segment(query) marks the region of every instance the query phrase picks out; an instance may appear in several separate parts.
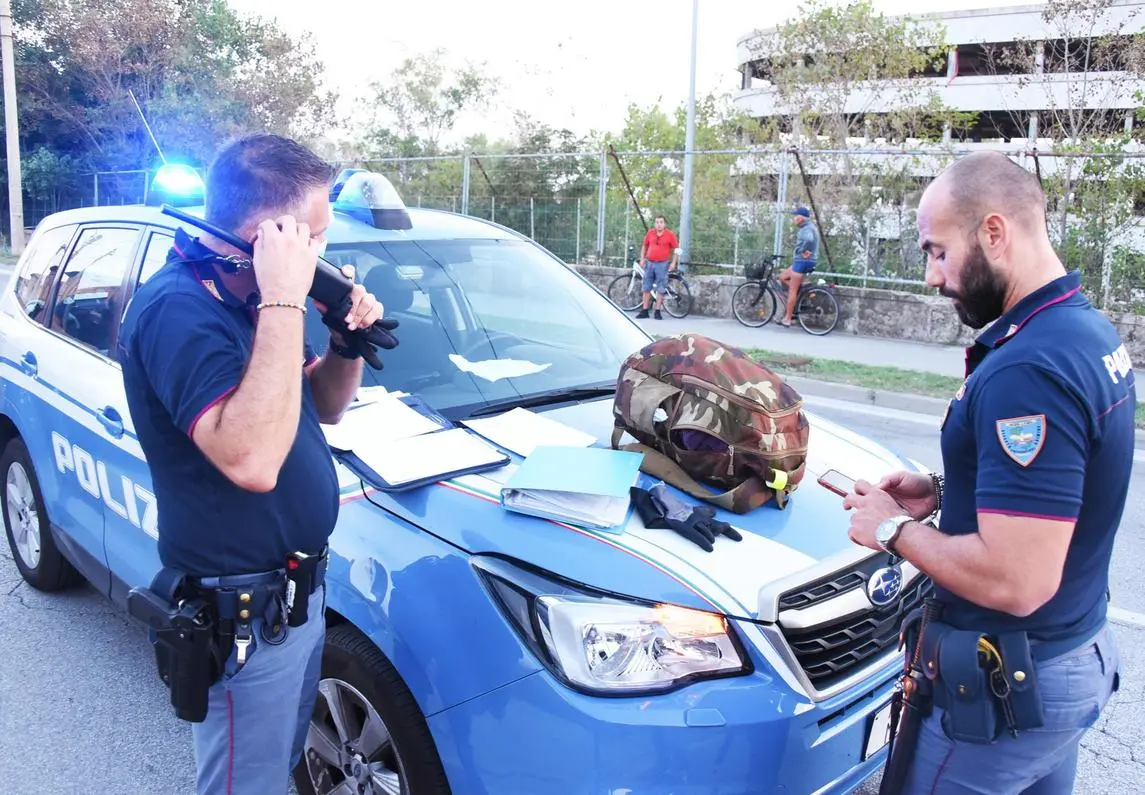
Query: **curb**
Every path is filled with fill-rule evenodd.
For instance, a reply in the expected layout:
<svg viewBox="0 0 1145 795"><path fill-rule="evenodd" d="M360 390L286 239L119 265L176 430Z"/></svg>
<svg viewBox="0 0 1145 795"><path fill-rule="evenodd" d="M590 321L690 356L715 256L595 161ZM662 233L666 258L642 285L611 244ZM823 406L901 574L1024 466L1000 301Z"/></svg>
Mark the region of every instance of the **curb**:
<svg viewBox="0 0 1145 795"><path fill-rule="evenodd" d="M796 376L784 376L785 380L795 389L802 394L815 397L822 397L922 414L941 416L945 413L949 401L943 399L822 381Z"/></svg>
<svg viewBox="0 0 1145 795"><path fill-rule="evenodd" d="M784 376L785 380L795 389L803 395L814 397L821 397L927 415L942 416L946 410L948 401L944 399L873 389L811 379L799 376ZM1145 430L1137 429L1135 433L1135 447L1145 449Z"/></svg>

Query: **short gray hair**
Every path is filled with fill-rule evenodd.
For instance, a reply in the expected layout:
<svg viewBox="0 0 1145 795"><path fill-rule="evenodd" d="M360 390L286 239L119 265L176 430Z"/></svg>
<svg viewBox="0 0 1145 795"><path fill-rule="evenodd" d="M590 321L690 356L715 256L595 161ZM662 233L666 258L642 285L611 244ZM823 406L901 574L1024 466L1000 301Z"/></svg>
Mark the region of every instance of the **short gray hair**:
<svg viewBox="0 0 1145 795"><path fill-rule="evenodd" d="M206 220L229 231L238 231L258 214L279 211L299 205L312 190L329 186L337 175L334 167L294 140L281 136L269 134L255 134L238 139L224 146L217 154L209 169L206 184L205 214Z"/></svg>

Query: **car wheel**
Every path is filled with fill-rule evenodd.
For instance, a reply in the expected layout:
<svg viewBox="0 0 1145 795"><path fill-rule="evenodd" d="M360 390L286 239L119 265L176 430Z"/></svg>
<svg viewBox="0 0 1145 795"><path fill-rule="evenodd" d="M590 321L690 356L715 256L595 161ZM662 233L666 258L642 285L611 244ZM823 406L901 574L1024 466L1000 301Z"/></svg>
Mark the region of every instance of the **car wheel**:
<svg viewBox="0 0 1145 795"><path fill-rule="evenodd" d="M423 795L448 795L450 789L423 714L395 668L365 636L352 625L342 625L327 631L319 690L301 759L293 774L299 795Z"/></svg>
<svg viewBox="0 0 1145 795"><path fill-rule="evenodd" d="M82 581L82 576L63 556L56 547L50 533L49 523L40 487L23 441L17 437L8 442L0 459L0 471L3 477L3 488L0 492L7 538L17 567L24 580L39 591L58 591L75 585Z"/></svg>

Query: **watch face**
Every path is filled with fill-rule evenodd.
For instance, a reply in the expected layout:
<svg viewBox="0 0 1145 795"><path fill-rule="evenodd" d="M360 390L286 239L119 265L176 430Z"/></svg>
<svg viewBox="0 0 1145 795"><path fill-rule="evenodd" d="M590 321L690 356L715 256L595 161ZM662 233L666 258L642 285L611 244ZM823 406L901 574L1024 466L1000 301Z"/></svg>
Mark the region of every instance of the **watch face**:
<svg viewBox="0 0 1145 795"><path fill-rule="evenodd" d="M876 539L883 543L893 536L896 528L895 520L891 519L886 519L878 527L876 533Z"/></svg>

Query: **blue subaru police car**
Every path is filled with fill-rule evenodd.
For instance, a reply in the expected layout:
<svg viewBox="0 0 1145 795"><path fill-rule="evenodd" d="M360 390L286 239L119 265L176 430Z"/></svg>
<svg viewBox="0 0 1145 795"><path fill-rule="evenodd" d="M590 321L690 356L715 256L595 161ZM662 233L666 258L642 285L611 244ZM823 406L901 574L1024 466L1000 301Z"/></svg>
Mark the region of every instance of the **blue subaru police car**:
<svg viewBox="0 0 1145 795"><path fill-rule="evenodd" d="M668 530L645 528L635 514L618 535L504 511L497 502L504 471L464 476L402 492L378 492L338 463L342 506L331 544L326 644L320 693L295 783L301 793L842 793L854 790L885 761L890 699L901 663L896 641L901 617L924 598L930 582L906 563L887 579L888 556L852 544L841 499L815 482L828 468L871 479L913 463L810 412L812 427L807 477L784 511L769 504L747 515L720 515L741 531L743 541L718 540L710 553ZM52 215L39 224L0 299L0 466L5 529L20 573L32 587L51 592L86 581L122 607L130 588L148 584L159 568L157 512L149 472L128 412L116 350L118 328L134 291L163 265L180 221L147 205L77 209ZM453 422L527 407L610 443L612 397L621 362L651 338L577 272L530 239L493 223L445 212L407 208L409 229L380 228L355 196L333 195L327 260L355 265L357 277L400 322L398 348L382 352L384 370L365 369L362 386L414 394ZM309 312L308 340L320 353L329 335L317 312Z"/></svg>

